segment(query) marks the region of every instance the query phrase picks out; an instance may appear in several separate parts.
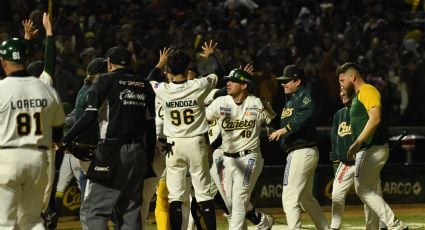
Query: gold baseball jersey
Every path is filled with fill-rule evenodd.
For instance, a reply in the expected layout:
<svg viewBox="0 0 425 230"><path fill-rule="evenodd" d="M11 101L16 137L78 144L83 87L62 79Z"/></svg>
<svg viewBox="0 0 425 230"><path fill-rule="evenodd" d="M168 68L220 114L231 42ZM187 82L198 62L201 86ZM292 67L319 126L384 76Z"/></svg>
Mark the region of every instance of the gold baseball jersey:
<svg viewBox="0 0 425 230"><path fill-rule="evenodd" d="M236 104L231 96L227 94L227 96L218 97L206 108L206 115L208 120L217 120L218 126L220 127L223 144L220 148L225 152L229 152L233 153L245 150L259 149L260 141L261 125L270 123L273 118L272 114L266 112L260 99L250 94L241 105Z"/></svg>
<svg viewBox="0 0 425 230"><path fill-rule="evenodd" d="M57 93L51 86L32 76L9 76L0 82L0 132L3 136L0 140L0 147L7 147L43 146L52 147L52 127L57 127L63 125L65 116L61 102Z"/></svg>
<svg viewBox="0 0 425 230"><path fill-rule="evenodd" d="M198 79L189 80L181 83L161 83L156 91L156 95L162 106L164 117L164 134L168 137L190 137L200 135L206 133L208 130L208 124L205 118L204 100L217 83L218 78L214 73Z"/></svg>

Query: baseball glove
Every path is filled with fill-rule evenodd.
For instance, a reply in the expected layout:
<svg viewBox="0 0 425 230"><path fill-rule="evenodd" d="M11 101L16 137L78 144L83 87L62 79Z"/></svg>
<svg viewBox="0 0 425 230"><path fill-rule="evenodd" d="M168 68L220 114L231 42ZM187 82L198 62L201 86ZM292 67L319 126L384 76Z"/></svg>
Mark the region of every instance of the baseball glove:
<svg viewBox="0 0 425 230"><path fill-rule="evenodd" d="M72 154L73 156L82 161L90 161L95 157L96 147L96 146L91 145L87 145L72 143L69 144L65 146L65 152Z"/></svg>

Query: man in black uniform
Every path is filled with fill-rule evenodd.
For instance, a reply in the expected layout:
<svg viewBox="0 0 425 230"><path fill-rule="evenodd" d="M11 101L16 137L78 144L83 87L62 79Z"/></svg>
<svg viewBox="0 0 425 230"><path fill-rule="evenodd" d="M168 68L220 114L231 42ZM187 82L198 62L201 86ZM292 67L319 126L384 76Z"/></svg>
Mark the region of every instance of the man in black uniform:
<svg viewBox="0 0 425 230"><path fill-rule="evenodd" d="M155 95L149 82L135 74L129 67L131 60L131 53L123 47L113 47L107 51L106 56L108 73L101 75L93 84L88 93L88 103L84 114L64 137L64 148L78 135L82 133L98 117L100 140L97 147L96 158L92 161L86 176L90 179L90 189L81 208L80 213L83 229L108 229L107 222L109 216L114 212L116 229L130 229L139 230L141 221L140 216L140 208L143 183L146 172L148 160L153 152L156 137L154 119L155 115L154 104Z"/></svg>

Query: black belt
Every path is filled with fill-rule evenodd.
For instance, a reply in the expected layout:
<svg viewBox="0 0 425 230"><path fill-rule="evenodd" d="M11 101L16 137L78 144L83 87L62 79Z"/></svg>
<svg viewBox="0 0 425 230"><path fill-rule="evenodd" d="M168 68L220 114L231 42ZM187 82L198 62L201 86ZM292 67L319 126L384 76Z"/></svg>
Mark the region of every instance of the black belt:
<svg viewBox="0 0 425 230"><path fill-rule="evenodd" d="M132 137L114 138L106 138L100 141L107 142L114 142L122 144L140 143L144 142L144 137L142 136L138 137Z"/></svg>
<svg viewBox="0 0 425 230"><path fill-rule="evenodd" d="M307 148L316 146L316 143L301 143L303 144L299 144L288 147L285 152L288 154L293 151L305 148Z"/></svg>
<svg viewBox="0 0 425 230"><path fill-rule="evenodd" d="M165 138L158 137L157 141L164 144L167 144L167 139Z"/></svg>
<svg viewBox="0 0 425 230"><path fill-rule="evenodd" d="M250 150L246 150L242 151L233 153L224 152L224 156L235 158L237 158L245 156L252 153L252 151Z"/></svg>
<svg viewBox="0 0 425 230"><path fill-rule="evenodd" d="M46 146L34 146L28 145L26 146L0 146L0 149L7 149L22 148L36 148L44 150L48 150L49 148Z"/></svg>

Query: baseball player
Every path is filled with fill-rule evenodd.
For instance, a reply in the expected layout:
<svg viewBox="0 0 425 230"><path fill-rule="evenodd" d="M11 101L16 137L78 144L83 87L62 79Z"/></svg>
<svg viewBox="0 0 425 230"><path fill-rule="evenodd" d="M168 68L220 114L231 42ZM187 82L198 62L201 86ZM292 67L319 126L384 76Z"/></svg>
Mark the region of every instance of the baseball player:
<svg viewBox="0 0 425 230"><path fill-rule="evenodd" d="M377 192L375 188L380 181L380 172L385 163L388 158L389 150L387 142L386 128L382 122L381 107L381 97L379 91L372 85L365 83L361 74L361 67L355 63L349 62L338 67L337 72L340 84L343 89L355 91L355 95L351 102L350 112L351 126L353 138L353 144L349 148L347 152L348 157L355 160L355 179L354 181L356 193L365 204L378 215L380 220L384 222L389 229L409 229L399 219L395 217L394 213L389 206Z"/></svg>
<svg viewBox="0 0 425 230"><path fill-rule="evenodd" d="M157 198L156 202L157 206L155 212L157 227L160 230L168 230L170 227L168 197L168 191L166 187L165 158L166 154L170 151L170 148L163 131L163 111L158 99L156 99L155 104L156 115L155 120L157 137L156 152L152 162L152 168L156 176L144 179L143 200L141 208L142 222L142 229L146 228L146 224L149 211L150 201L154 194L157 187ZM165 48L160 51L159 60L156 66L149 74L148 78L155 92L157 91L158 87L163 80L160 80L161 76L161 71L163 71L171 51L171 48ZM187 217L189 212L188 201L188 188L187 190L182 207L182 228L186 227L188 223ZM170 74L165 74L167 83L173 80L172 79ZM190 186L190 180L186 180L187 186Z"/></svg>
<svg viewBox="0 0 425 230"><path fill-rule="evenodd" d="M43 210L43 198L48 180L48 169L47 150L52 148L52 143L59 143L62 136L62 128L64 121L64 112L58 95L52 87L33 76L28 76L23 63L26 53L24 41L18 38L13 38L3 42L0 46L0 57L2 66L7 76L0 84L0 167L1 171L0 188L0 226L13 230L16 224L22 229L45 229L40 214Z"/></svg>
<svg viewBox="0 0 425 230"><path fill-rule="evenodd" d="M316 144L316 140L315 127L313 117L315 110L314 100L309 89L305 85L306 81L305 77L304 70L294 65L289 65L284 68L283 76L277 78L282 84L287 100L282 112L280 124L282 128L275 131L269 135L269 140L279 140L287 156L283 184L282 199L282 203L286 216L288 227L290 229L301 229L301 206L310 215L317 229L330 229L322 209L312 193L314 172L318 164L319 154Z"/></svg>
<svg viewBox="0 0 425 230"><path fill-rule="evenodd" d="M256 212L251 211L250 195L261 172L264 161L261 154L259 137L262 124L269 124L275 115L270 106L265 107L263 102L258 98L249 93L249 88L254 83L249 73L241 69L233 69L228 76L227 89L228 96L218 97L206 108L207 120L216 120L219 127L222 138L222 143L220 147L214 151L213 158L212 174L216 185L229 211L230 220L229 229L245 229L245 216L253 215L258 229L270 229L273 224L273 220L271 216ZM249 64L245 69L252 73L253 69Z"/></svg>
<svg viewBox="0 0 425 230"><path fill-rule="evenodd" d="M167 187L169 192L170 214L171 229L181 229L182 221L181 207L184 198L187 172L189 172L191 176L196 198L201 207L201 211L208 229L216 229L215 210L212 200L213 198L209 187L211 179L209 171L208 154L209 143L207 138L208 125L205 118L204 103L204 99L215 86L218 79L216 75L212 74L199 79L187 80L187 72L190 60L190 56L180 50L174 50L170 55L168 62L168 69L173 78L173 82L160 84L156 92L156 95L162 105L164 116L164 133L167 138L167 142L172 144L172 149L170 154L166 158Z"/></svg>
<svg viewBox="0 0 425 230"><path fill-rule="evenodd" d="M332 216L331 229L340 229L342 216L345 206L345 198L354 183L354 172L355 174L354 160L347 158L347 150L353 142L353 138L351 129L349 113L353 93L341 88L340 95L344 107L335 113L331 130L331 136L332 150L330 156L330 158L335 167L335 176L333 184L332 197ZM364 207L366 215L366 229L377 229L380 225L382 230L385 227L384 223L379 223L379 217L365 205ZM380 180L376 187L378 194L382 194L380 183Z"/></svg>
<svg viewBox="0 0 425 230"><path fill-rule="evenodd" d="M30 75L39 77L39 79L47 84L52 85L53 83L53 78L55 70L56 54L56 50L55 41L53 35L52 27L49 14L45 13L44 12L42 20L43 26L45 30L46 35L45 42L44 59L43 61L39 60L31 62L26 68L27 71ZM55 163L56 150L50 148L47 153L49 165L48 170L48 183L46 187L46 191L44 195L43 200L44 206L42 215L45 220L46 228L51 229L55 229L58 215L49 208L49 204L53 188L56 170ZM22 21L24 32L24 40L28 43L38 34L38 30L33 28L33 21L29 19Z"/></svg>

